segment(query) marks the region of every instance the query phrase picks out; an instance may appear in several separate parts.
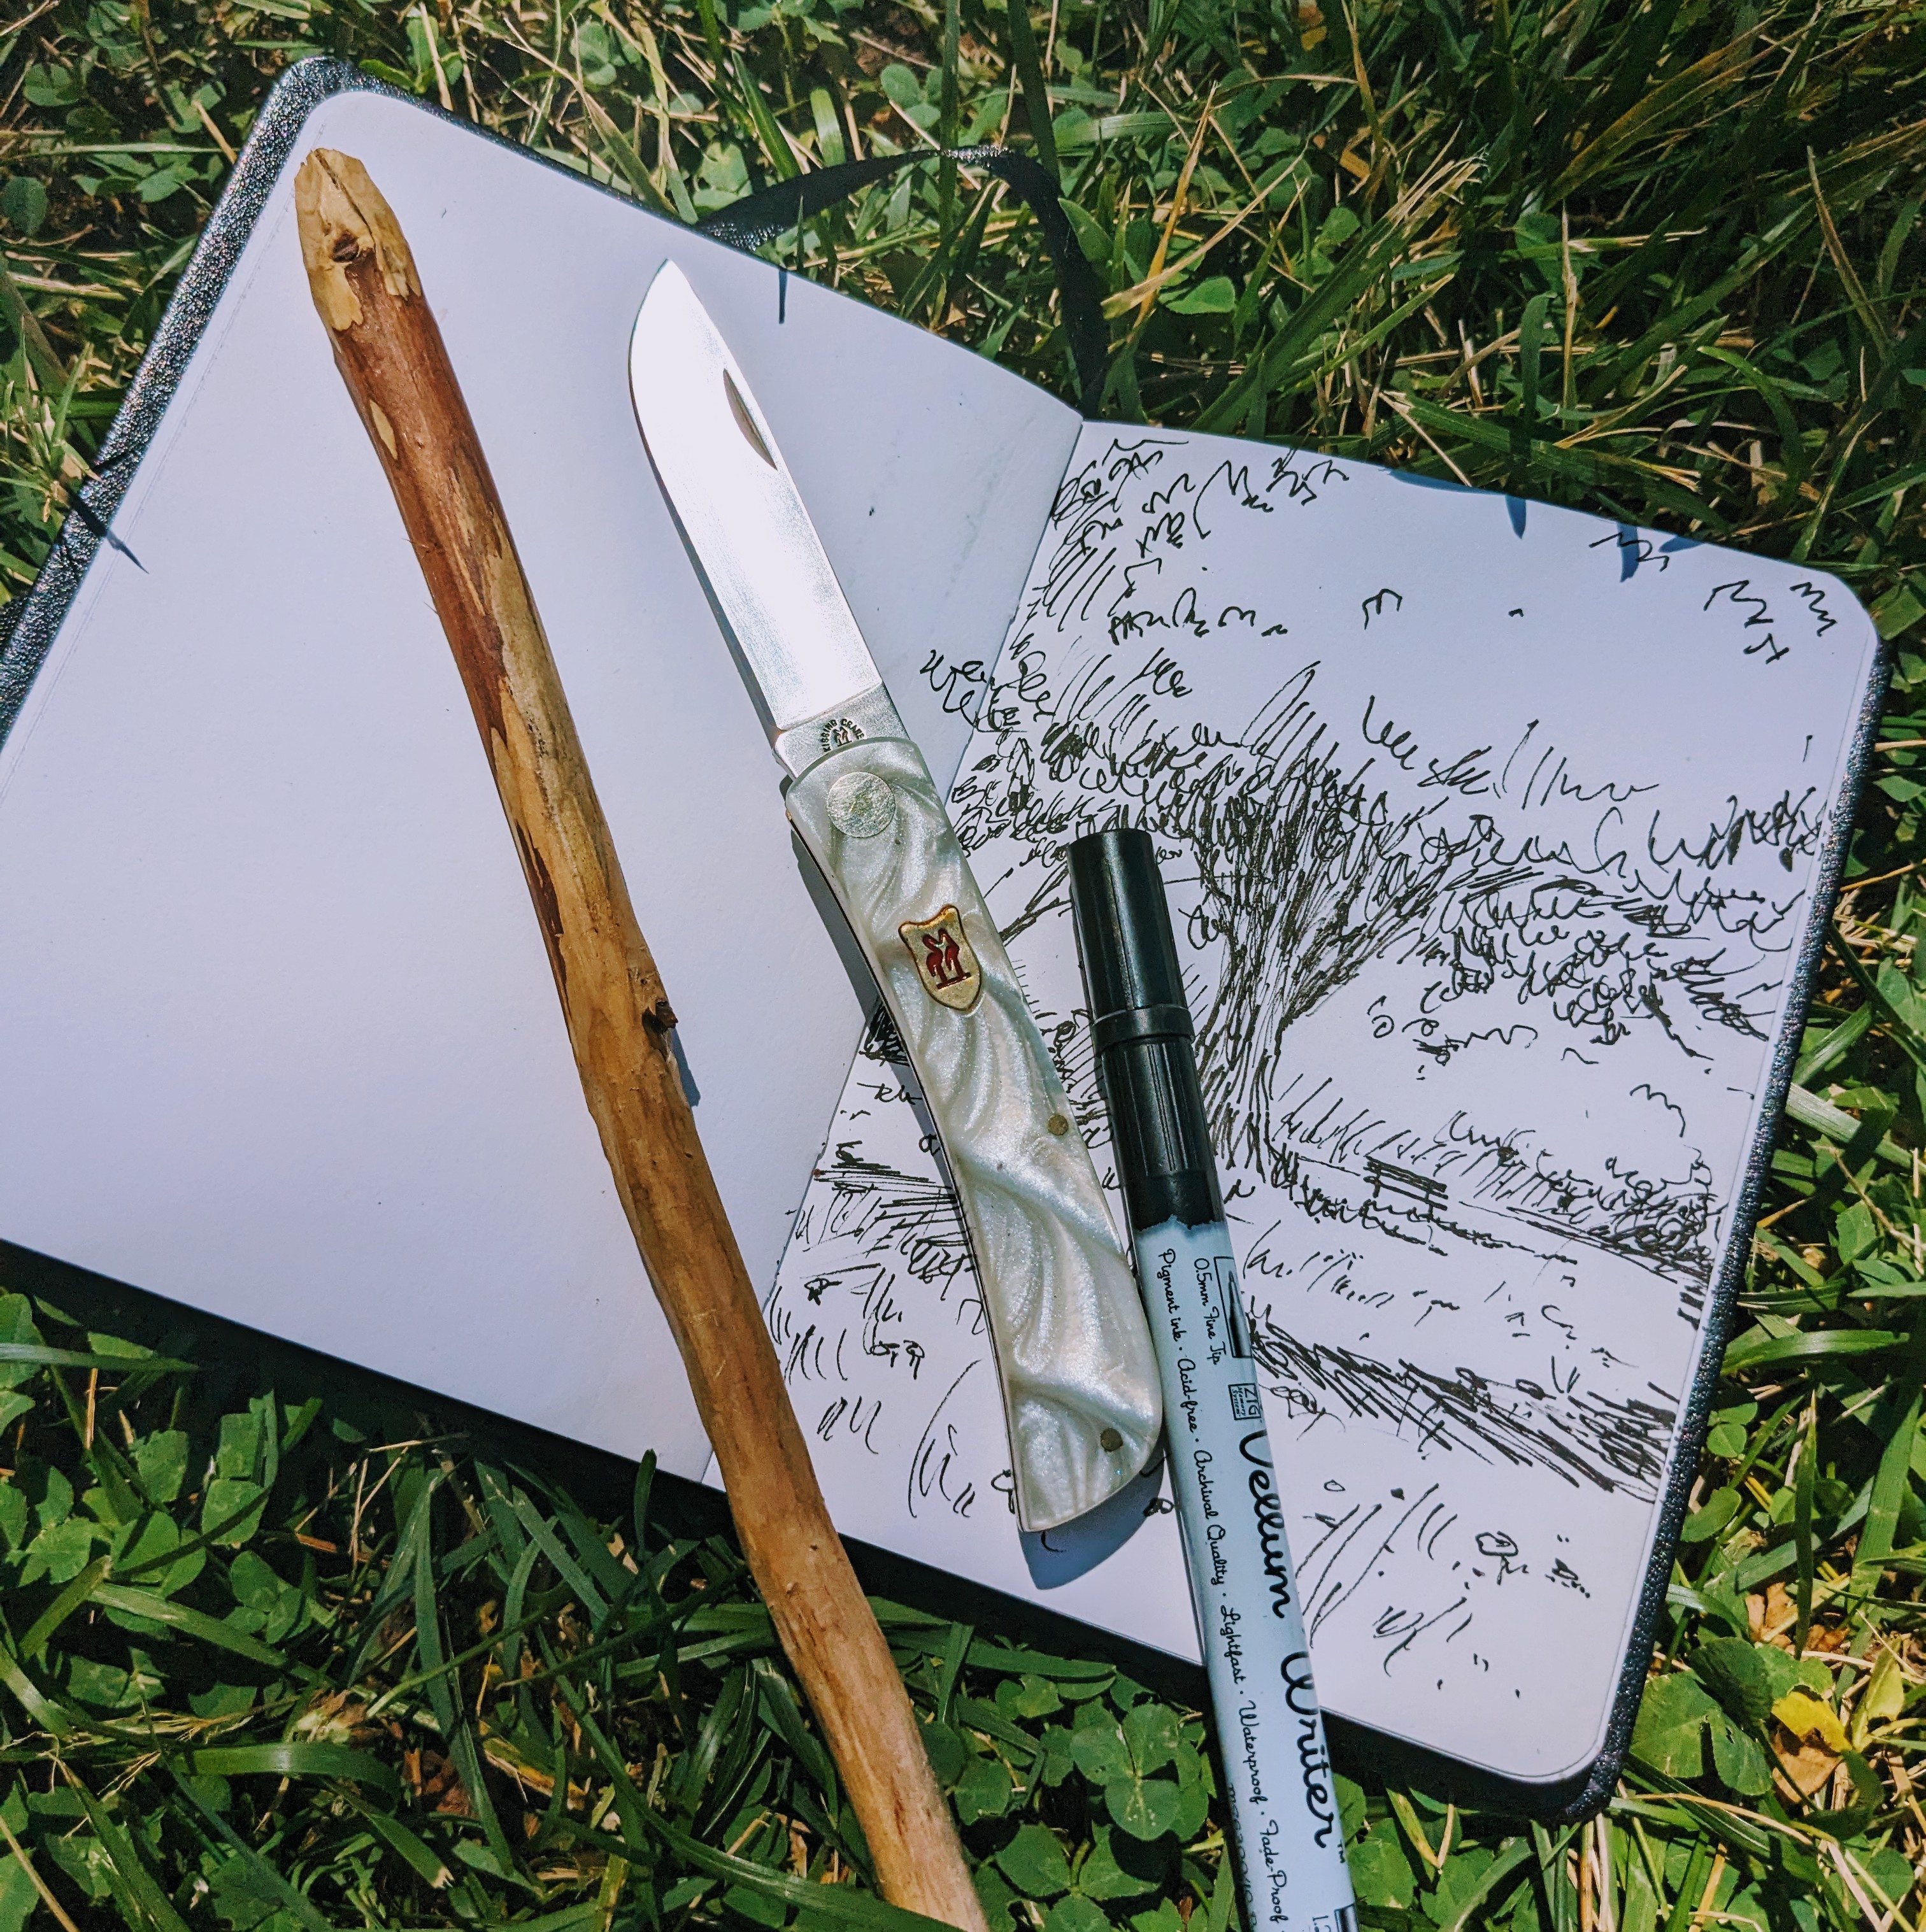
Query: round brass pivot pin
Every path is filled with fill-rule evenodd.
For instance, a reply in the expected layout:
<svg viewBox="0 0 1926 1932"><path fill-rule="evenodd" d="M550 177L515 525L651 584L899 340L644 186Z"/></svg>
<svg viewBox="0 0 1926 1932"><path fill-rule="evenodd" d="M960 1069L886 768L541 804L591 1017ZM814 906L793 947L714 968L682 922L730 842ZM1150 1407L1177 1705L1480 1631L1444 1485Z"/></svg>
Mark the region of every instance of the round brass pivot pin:
<svg viewBox="0 0 1926 1932"><path fill-rule="evenodd" d="M1101 1448L1106 1452L1114 1453L1123 1447L1123 1438L1120 1432L1113 1427L1106 1427L1100 1434L1099 1440Z"/></svg>
<svg viewBox="0 0 1926 1932"><path fill-rule="evenodd" d="M1060 1136L1068 1132L1070 1124L1068 1118L1061 1113L1052 1113L1046 1123L1048 1130L1052 1136Z"/></svg>
<svg viewBox="0 0 1926 1932"><path fill-rule="evenodd" d="M852 838L868 839L890 831L896 822L897 808L892 791L886 782L871 772L852 772L838 777L829 788L826 805L832 823L842 832Z"/></svg>

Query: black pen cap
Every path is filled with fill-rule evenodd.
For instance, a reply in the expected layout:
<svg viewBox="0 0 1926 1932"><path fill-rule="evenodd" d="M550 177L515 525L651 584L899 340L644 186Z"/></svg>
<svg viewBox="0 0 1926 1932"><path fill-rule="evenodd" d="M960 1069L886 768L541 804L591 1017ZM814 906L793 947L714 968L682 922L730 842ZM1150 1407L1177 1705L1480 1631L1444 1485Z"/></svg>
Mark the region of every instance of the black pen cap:
<svg viewBox="0 0 1926 1932"><path fill-rule="evenodd" d="M1154 840L1143 830L1124 827L1081 838L1070 847L1070 880L1073 916L1101 1083L1111 1118L1118 1171L1133 1230L1154 1228L1174 1220L1193 1227L1222 1220L1222 1202L1192 1046L1193 1028Z"/></svg>

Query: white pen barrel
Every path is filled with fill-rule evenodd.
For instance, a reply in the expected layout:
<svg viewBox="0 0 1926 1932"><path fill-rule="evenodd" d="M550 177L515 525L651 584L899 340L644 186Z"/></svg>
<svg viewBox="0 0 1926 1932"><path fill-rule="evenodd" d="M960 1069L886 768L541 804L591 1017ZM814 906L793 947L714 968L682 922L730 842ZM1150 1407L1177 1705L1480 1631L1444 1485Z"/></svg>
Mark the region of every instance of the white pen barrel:
<svg viewBox="0 0 1926 1932"><path fill-rule="evenodd" d="M1164 1387L1172 1488L1186 1556L1192 1599L1220 1736L1250 1932L1354 1932L1356 1912L1336 1797L1285 1528L1283 1488L1273 1464L1227 1226L1222 1221L1191 1227L1174 1220L1137 1234L1136 1250Z"/></svg>
<svg viewBox="0 0 1926 1932"><path fill-rule="evenodd" d="M868 736L827 754L794 780L786 795L789 816L837 896L877 978L941 1138L976 1261L1006 1413L1018 1517L1025 1528L1041 1531L1078 1516L1113 1495L1139 1473L1155 1447L1162 1416L1156 1372L1129 1262L1062 1085L920 751L905 738Z"/></svg>

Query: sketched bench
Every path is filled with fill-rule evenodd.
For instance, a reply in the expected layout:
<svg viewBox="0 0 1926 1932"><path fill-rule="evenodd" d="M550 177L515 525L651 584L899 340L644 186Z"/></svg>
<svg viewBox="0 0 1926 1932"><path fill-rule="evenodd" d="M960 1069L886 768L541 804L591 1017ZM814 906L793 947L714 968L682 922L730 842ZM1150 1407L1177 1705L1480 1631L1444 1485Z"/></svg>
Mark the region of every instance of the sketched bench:
<svg viewBox="0 0 1926 1932"><path fill-rule="evenodd" d="M1448 1199L1448 1191L1444 1184L1432 1177L1406 1169L1376 1157L1366 1156L1365 1164L1374 1202L1380 1202L1387 1194L1396 1202L1408 1204L1422 1211L1427 1219L1434 1219Z"/></svg>

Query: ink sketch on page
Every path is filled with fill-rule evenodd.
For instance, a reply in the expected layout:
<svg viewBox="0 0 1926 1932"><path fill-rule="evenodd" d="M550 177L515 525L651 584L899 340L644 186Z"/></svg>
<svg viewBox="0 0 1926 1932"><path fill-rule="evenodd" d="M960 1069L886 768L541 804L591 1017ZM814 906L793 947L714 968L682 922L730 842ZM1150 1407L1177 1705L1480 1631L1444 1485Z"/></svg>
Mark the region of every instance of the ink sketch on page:
<svg viewBox="0 0 1926 1932"><path fill-rule="evenodd" d="M1109 1166L1069 915L1064 850L1082 831L1128 820L1156 835L1186 953L1198 1052L1324 1701L1343 1715L1528 1778L1570 1774L1598 1750L1710 1302L1721 1270L1876 645L1859 607L1829 578L1512 500L1429 486L1363 465L1222 440L1090 425L1074 455L998 664L927 663L926 680L974 727L951 809L1098 1160ZM858 1056L766 1309L832 1508L844 1531L1170 1649L1196 1654L1174 1524L1154 1472L1091 1523L1043 1539L1018 1536L993 1370L962 1232L884 1022Z"/></svg>

